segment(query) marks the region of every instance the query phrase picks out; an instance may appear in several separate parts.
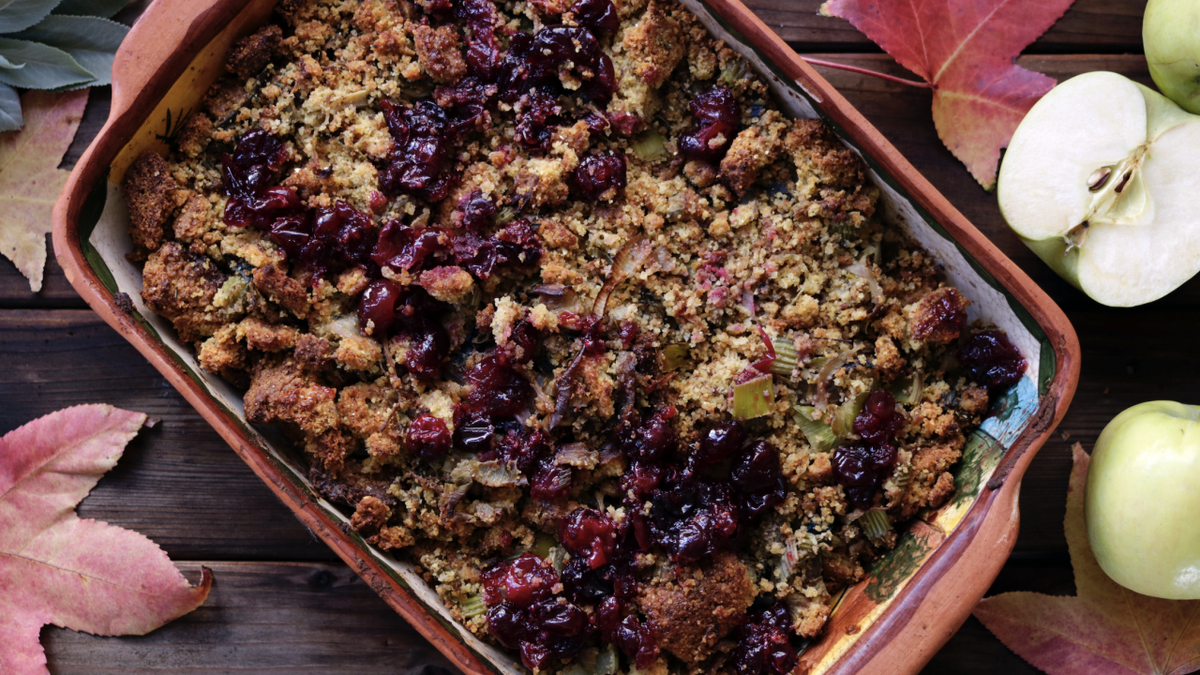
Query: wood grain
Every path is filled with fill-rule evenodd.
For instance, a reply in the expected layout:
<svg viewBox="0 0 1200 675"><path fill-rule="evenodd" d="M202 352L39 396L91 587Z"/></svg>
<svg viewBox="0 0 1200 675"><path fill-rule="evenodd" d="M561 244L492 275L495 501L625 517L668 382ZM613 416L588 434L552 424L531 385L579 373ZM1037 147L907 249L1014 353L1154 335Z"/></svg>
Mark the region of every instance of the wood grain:
<svg viewBox="0 0 1200 675"><path fill-rule="evenodd" d="M157 428L143 432L80 508L80 514L142 531L163 546L192 575L204 563L217 573L213 596L202 609L145 638L99 638L51 628L42 632L53 674L226 673L403 673L407 675L447 675L450 665L302 527L172 388L128 345L84 307L52 260L42 293L34 294L8 261L0 259L0 402L0 433L66 405L101 401L146 412L163 420ZM1182 336L1199 329L1200 281L1195 280L1152 306L1124 311L1100 307L1060 280L1010 233L999 213L993 195L981 190L938 140L930 115L930 93L839 70L820 70L966 215L1066 309L1082 341L1084 370L1075 401L1054 439L1041 450L1027 474L1021 492L1022 527L1015 550L990 593L1023 590L1069 595L1074 589L1062 528L1071 443L1079 441L1089 448L1108 419L1132 403L1159 398L1193 401L1200 356ZM1021 64L1060 79L1091 70L1112 70L1149 83L1140 48L1141 0L1078 0L1064 18L1029 49ZM802 52L902 76L907 73L845 21L817 16L820 0L749 0L761 17ZM926 674L1036 674L972 618L922 672ZM62 166L70 168L108 114L108 89L93 90L81 129ZM118 17L131 22L147 2L140 0Z"/></svg>
<svg viewBox="0 0 1200 675"><path fill-rule="evenodd" d="M42 638L53 675L128 675L135 673L182 675L226 673L365 675L384 672L399 675L452 675L456 671L354 573L342 564L229 562L209 561L180 565L189 578L197 579L202 565L212 570L216 580L207 602L200 609L145 637L102 638L54 628L43 629Z"/></svg>

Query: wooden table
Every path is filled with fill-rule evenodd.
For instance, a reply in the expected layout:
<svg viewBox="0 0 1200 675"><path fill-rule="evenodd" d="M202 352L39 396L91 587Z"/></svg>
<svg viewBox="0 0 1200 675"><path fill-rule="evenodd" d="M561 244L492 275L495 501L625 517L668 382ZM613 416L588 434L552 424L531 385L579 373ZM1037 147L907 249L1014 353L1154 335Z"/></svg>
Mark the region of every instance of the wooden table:
<svg viewBox="0 0 1200 675"><path fill-rule="evenodd" d="M99 638L48 627L42 634L53 675L120 673L421 673L429 675L456 671L289 513L163 378L76 296L53 261L48 266L45 288L36 296L7 260L0 266L0 433L64 406L101 401L163 419L157 428L143 432L80 508L80 514L137 530L158 542L193 578L202 564L215 572L216 583L207 605L147 637ZM1195 403L1200 357L1192 331L1200 330L1200 279L1147 307L1119 310L1101 307L1061 281L1006 229L992 194L984 192L939 141L931 121L929 92L842 71L821 70L944 194L1063 307L1077 328L1083 347L1083 375L1073 404L1060 428L1035 459L1022 485L1022 529L1014 551L991 593L1021 589L1067 595L1075 592L1062 527L1070 445L1079 440L1089 449L1105 423L1123 408L1148 399L1170 399ZM1141 50L1140 29L1144 2L1137 0L1077 0L1074 8L1020 59L1023 65L1061 79L1092 70L1110 69L1150 84ZM748 0L751 7L800 52L900 75L906 73L845 21L817 16L818 0ZM971 618L925 669L926 674L1036 673ZM64 165L69 169L101 125L108 112L108 89L93 90L85 121ZM130 21L140 8L136 4L119 17Z"/></svg>

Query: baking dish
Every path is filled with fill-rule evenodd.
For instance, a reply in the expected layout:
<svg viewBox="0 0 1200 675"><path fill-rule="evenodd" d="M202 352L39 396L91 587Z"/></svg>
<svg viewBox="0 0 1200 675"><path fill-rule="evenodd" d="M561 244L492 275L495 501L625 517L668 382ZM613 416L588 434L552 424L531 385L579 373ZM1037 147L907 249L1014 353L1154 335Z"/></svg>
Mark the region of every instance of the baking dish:
<svg viewBox="0 0 1200 675"><path fill-rule="evenodd" d="M1020 478L1034 453L1064 413L1078 377L1078 342L1070 325L1054 303L962 217L850 105L737 0L682 0L715 35L746 57L771 86L783 110L797 117L824 117L867 162L873 182L881 189L885 221L902 228L943 264L948 280L976 301L970 316L1003 327L1031 363L1028 375L997 404L980 430L969 439L956 474L956 496L946 505L916 520L895 550L876 563L869 578L842 594L823 636L807 647L798 670L813 673L916 673L962 623L1000 569L1015 540L1018 523L1017 498ZM314 493L298 460L271 430L246 423L239 391L201 369L164 320L148 311L140 300L141 274L124 256L132 250L124 201L117 186L130 162L147 148L165 149L165 141L217 77L228 45L267 20L274 0L156 0L134 26L114 65L112 111L108 122L74 170L55 209L54 240L56 253L69 279L86 301L125 337L197 408L276 494L390 604L466 673L515 673L521 670L511 657L472 636L449 618L436 595L410 564L370 547L348 527L348 517Z"/></svg>

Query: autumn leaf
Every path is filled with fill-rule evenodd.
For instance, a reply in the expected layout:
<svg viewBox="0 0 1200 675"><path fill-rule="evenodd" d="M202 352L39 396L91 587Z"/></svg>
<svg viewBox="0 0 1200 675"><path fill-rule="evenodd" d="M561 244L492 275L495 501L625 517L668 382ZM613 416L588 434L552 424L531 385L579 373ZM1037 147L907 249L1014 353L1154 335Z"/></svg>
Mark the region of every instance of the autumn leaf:
<svg viewBox="0 0 1200 675"><path fill-rule="evenodd" d="M973 614L1008 647L1036 667L1052 675L1182 675L1200 669L1200 601L1172 601L1140 595L1116 584L1102 571L1088 543L1083 513L1087 470L1090 459L1078 443L1073 447L1074 461L1068 492L1065 529L1078 597L1057 597L1025 592L1006 593L982 600Z"/></svg>
<svg viewBox="0 0 1200 675"><path fill-rule="evenodd" d="M41 289L46 258L46 236L51 230L51 218L53 206L64 186L69 172L57 168L77 132L87 100L87 89L63 93L29 91L20 98L26 123L21 131L0 134L0 252L14 263L18 269L30 282L31 291L37 292Z"/></svg>
<svg viewBox="0 0 1200 675"><path fill-rule="evenodd" d="M159 547L138 533L97 521L78 518L73 509L118 460L126 443L136 435L147 416L101 404L73 407L42 417L0 438L0 675L48 674L45 655L39 643L39 631L46 623L99 635L144 634L196 608L207 598L212 579L206 569L201 584L192 588Z"/></svg>
<svg viewBox="0 0 1200 675"><path fill-rule="evenodd" d="M827 0L820 9L822 15L843 17L885 50L903 66L920 77L933 89L932 115L939 137L984 188L991 190L995 184L1001 149L1006 146L1020 121L1036 101L1056 84L1052 78L1015 65L1016 56L1049 28L1065 13L1075 0Z"/></svg>

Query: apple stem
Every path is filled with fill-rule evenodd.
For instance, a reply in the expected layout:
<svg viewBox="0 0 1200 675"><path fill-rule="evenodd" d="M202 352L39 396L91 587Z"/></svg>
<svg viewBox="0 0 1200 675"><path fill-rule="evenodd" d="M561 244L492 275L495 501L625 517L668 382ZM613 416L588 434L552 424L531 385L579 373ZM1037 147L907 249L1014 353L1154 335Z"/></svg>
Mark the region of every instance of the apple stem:
<svg viewBox="0 0 1200 675"><path fill-rule="evenodd" d="M882 73L865 68L807 57L801 57L805 61L811 65L831 68L848 71L871 76L892 82L912 87L930 89L931 85L927 82L907 79Z"/></svg>

